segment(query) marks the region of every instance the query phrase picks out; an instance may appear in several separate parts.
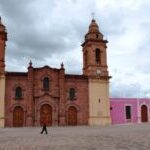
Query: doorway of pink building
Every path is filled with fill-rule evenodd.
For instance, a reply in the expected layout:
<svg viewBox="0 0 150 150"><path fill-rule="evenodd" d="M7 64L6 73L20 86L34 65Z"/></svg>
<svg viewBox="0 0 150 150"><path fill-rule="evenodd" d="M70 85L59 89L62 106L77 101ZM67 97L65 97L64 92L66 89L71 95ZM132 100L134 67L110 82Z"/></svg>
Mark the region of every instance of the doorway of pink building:
<svg viewBox="0 0 150 150"><path fill-rule="evenodd" d="M141 108L141 122L148 122L148 110L146 105L142 105Z"/></svg>

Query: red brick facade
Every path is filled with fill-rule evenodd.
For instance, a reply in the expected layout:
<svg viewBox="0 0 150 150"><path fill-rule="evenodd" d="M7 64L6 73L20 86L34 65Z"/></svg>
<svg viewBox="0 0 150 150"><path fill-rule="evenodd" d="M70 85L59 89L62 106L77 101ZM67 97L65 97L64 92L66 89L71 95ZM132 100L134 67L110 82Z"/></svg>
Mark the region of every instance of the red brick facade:
<svg viewBox="0 0 150 150"><path fill-rule="evenodd" d="M16 122L19 117L15 116L14 111L19 105L23 111L23 124L18 124L18 126L38 126L40 125L41 121L40 115L41 111L41 107L46 104L50 106L52 110L50 114L52 118L50 125L58 126L59 125L68 125L68 110L71 106L75 108L77 112L77 120L76 125L88 125L88 78L83 75L66 75L64 68L57 69L46 66L41 68L34 68L29 65L27 73L21 73L7 72L6 75L6 103L5 101L6 110L5 114L6 118L5 122L5 126L17 126L13 123L15 122L14 117L16 118ZM50 86L48 90L43 89L43 81L44 77L49 77L49 86ZM70 87L75 89L75 99L70 100L68 95ZM17 87L21 87L22 91L22 97L17 99L15 93Z"/></svg>

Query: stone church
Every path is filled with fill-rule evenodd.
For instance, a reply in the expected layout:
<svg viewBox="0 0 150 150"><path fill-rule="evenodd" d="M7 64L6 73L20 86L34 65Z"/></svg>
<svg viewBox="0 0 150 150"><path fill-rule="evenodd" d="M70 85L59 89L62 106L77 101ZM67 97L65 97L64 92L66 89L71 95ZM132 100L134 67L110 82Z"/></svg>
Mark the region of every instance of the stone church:
<svg viewBox="0 0 150 150"><path fill-rule="evenodd" d="M85 35L85 39L82 44L83 60L83 71L82 75L66 74L65 69L63 64L60 65L60 68L53 68L47 65L42 67L36 68L32 65L32 62L29 63L27 72L11 72L5 70L5 56L7 36L6 27L2 23L0 18L0 127L12 127L35 126L39 126L45 121L48 126L92 125L102 125L111 124L110 112L109 91L109 80L110 78L108 70L107 61L107 40L104 40L103 35L100 31L95 19L92 19L87 33Z"/></svg>

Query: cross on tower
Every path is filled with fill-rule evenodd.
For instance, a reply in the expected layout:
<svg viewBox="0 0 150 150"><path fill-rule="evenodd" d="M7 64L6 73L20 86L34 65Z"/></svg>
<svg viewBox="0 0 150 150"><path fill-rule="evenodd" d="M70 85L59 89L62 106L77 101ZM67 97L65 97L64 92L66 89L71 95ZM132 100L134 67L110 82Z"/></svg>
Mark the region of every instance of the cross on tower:
<svg viewBox="0 0 150 150"><path fill-rule="evenodd" d="M93 20L94 20L95 14L93 11L91 14Z"/></svg>

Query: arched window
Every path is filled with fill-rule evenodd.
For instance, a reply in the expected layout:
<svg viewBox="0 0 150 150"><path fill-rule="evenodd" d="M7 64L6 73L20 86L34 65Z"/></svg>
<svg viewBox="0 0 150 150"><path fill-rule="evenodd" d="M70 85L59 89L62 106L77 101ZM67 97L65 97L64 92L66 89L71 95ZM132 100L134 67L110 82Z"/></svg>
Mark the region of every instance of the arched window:
<svg viewBox="0 0 150 150"><path fill-rule="evenodd" d="M49 79L50 78L46 77L43 79L43 89L45 90L49 90Z"/></svg>
<svg viewBox="0 0 150 150"><path fill-rule="evenodd" d="M22 88L20 87L16 87L15 94L15 98L18 99L22 98Z"/></svg>
<svg viewBox="0 0 150 150"><path fill-rule="evenodd" d="M85 52L85 67L87 64L87 60L88 54L89 53Z"/></svg>
<svg viewBox="0 0 150 150"><path fill-rule="evenodd" d="M74 100L76 97L75 93L75 89L74 88L70 88L69 91L69 98L70 100Z"/></svg>
<svg viewBox="0 0 150 150"><path fill-rule="evenodd" d="M100 63L100 49L97 48L95 52L96 63Z"/></svg>
<svg viewBox="0 0 150 150"><path fill-rule="evenodd" d="M99 37L97 33L96 36L97 40Z"/></svg>

